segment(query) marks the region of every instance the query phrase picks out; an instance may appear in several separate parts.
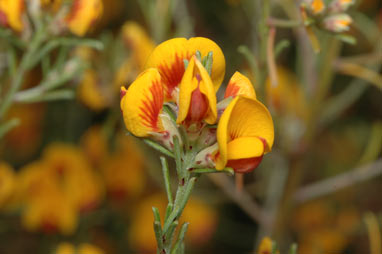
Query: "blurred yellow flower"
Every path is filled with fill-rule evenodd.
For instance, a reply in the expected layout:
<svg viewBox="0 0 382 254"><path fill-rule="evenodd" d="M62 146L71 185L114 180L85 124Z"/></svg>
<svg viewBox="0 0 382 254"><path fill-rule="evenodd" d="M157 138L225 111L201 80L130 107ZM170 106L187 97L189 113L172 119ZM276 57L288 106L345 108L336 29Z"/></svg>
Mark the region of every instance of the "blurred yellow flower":
<svg viewBox="0 0 382 254"><path fill-rule="evenodd" d="M122 30L122 36L126 46L132 51L132 57L136 65L140 71L143 70L145 64L147 60L154 48L155 44L151 38L147 34L143 27L141 27L138 23L129 21L123 25Z"/></svg>
<svg viewBox="0 0 382 254"><path fill-rule="evenodd" d="M77 214L75 206L61 190L58 184L47 169L46 164L42 162L34 162L21 169L17 178L18 188L17 202L24 207L22 215L22 222L26 229L32 231L41 230L50 233L59 231L64 234L72 234L77 224Z"/></svg>
<svg viewBox="0 0 382 254"><path fill-rule="evenodd" d="M99 19L102 14L103 10L103 5L101 0L74 0L69 14L67 17L66 21L71 32L78 36L84 36L85 34L91 27L97 19Z"/></svg>
<svg viewBox="0 0 382 254"><path fill-rule="evenodd" d="M44 155L43 159L46 164L47 169L56 180L65 194L75 205L79 211L86 211L97 206L103 197L103 189L99 177L90 166L83 153L80 149L74 146L66 144L55 143L48 146L44 151Z"/></svg>
<svg viewBox="0 0 382 254"><path fill-rule="evenodd" d="M305 118L307 113L307 103L301 85L298 81L295 75L290 71L281 67L277 67L278 83L276 87L272 85L269 76L266 82L266 96L268 104L272 105L276 111L282 114L293 114L299 117Z"/></svg>
<svg viewBox="0 0 382 254"><path fill-rule="evenodd" d="M261 242L258 248L257 253L258 254L271 254L273 249L273 241L268 237L264 237ZM279 254L279 251L276 251L277 254Z"/></svg>
<svg viewBox="0 0 382 254"><path fill-rule="evenodd" d="M89 69L85 71L85 72L79 85L77 90L78 96L81 102L82 102L91 109L95 111L100 111L106 108L109 104L104 92L102 91L102 87L99 83L97 74L93 69Z"/></svg>
<svg viewBox="0 0 382 254"><path fill-rule="evenodd" d="M105 252L96 246L87 243L83 243L76 247L72 244L68 243L60 243L57 248L55 252L55 254L104 254Z"/></svg>
<svg viewBox="0 0 382 254"><path fill-rule="evenodd" d="M13 193L16 186L15 183L15 174L12 168L9 164L0 161L0 209L5 206L10 199Z"/></svg>
<svg viewBox="0 0 382 254"><path fill-rule="evenodd" d="M81 147L85 154L88 160L95 169L101 166L108 156L108 149L107 138L100 125L96 125L89 128L84 134L81 139Z"/></svg>
<svg viewBox="0 0 382 254"><path fill-rule="evenodd" d="M134 250L146 253L154 253L156 249L156 242L153 229L153 215L151 209L154 206L158 208L160 213L163 215L165 211L167 202L166 196L159 194L155 194L146 198L137 206L132 218L132 223L129 229L129 242ZM192 197L187 204L180 221L179 226L184 222L190 222L187 234L186 241L190 241L189 243L195 246L199 246L209 241L215 231L217 223L217 217L214 209L203 202Z"/></svg>
<svg viewBox="0 0 382 254"><path fill-rule="evenodd" d="M23 29L23 25L22 16L24 9L24 0L0 0L0 26L8 26L14 30L18 32L19 32Z"/></svg>

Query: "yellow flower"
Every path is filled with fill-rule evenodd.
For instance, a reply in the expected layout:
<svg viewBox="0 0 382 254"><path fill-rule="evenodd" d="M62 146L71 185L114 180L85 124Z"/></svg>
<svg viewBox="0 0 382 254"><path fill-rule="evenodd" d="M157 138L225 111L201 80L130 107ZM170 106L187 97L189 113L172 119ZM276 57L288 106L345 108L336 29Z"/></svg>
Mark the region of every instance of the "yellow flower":
<svg viewBox="0 0 382 254"><path fill-rule="evenodd" d="M116 73L114 80L115 85L119 90L121 86L127 83L131 83L135 78L144 68L145 63L153 50L155 46L155 44L142 27L136 22L128 21L123 25L122 30L122 35L123 41L130 54L128 58L121 64Z"/></svg>
<svg viewBox="0 0 382 254"><path fill-rule="evenodd" d="M89 160L93 167L98 167L105 161L108 156L108 147L106 134L103 131L101 126L96 125L89 128L84 134L81 139L81 146L88 160Z"/></svg>
<svg viewBox="0 0 382 254"><path fill-rule="evenodd" d="M77 251L78 254L104 254L104 251L103 251L99 248L90 244L84 243L82 244L80 244Z"/></svg>
<svg viewBox="0 0 382 254"><path fill-rule="evenodd" d="M219 46L211 40L201 37L195 37L188 40L184 38L175 38L164 42L157 46L152 53L146 63L146 68L157 68L161 76L161 80L165 93L165 101L176 101L176 94L173 93L179 85L183 77L185 71L184 60L190 60L195 55L196 51L200 51L202 58L210 52L213 54L213 63L211 73L211 79L215 89L217 91L223 80L225 72L225 61L224 56Z"/></svg>
<svg viewBox="0 0 382 254"><path fill-rule="evenodd" d="M17 201L24 207L22 215L22 222L26 229L32 231L41 230L49 233L58 231L64 234L72 234L77 224L77 212L74 205L67 196L63 193L58 184L47 169L45 163L40 161L32 163L21 169L21 171L17 177L17 182L18 186L17 193Z"/></svg>
<svg viewBox="0 0 382 254"><path fill-rule="evenodd" d="M148 58L153 50L155 46L154 42L151 39L146 32L138 23L129 21L124 24L122 28L122 33L123 39L126 45L132 52L132 57L137 66L139 70L143 70L145 64Z"/></svg>
<svg viewBox="0 0 382 254"><path fill-rule="evenodd" d="M122 156L114 155L109 158L106 162L103 168L105 184L109 194L113 198L118 200L122 199L135 197L143 191L145 186L145 180L143 168L143 162L140 160L131 156Z"/></svg>
<svg viewBox="0 0 382 254"><path fill-rule="evenodd" d="M310 9L314 15L316 15L322 13L325 9L325 2L324 4L323 0L311 0L310 5Z"/></svg>
<svg viewBox="0 0 382 254"><path fill-rule="evenodd" d="M15 174L11 166L4 162L0 162L0 209L7 204L11 197L15 188Z"/></svg>
<svg viewBox="0 0 382 254"><path fill-rule="evenodd" d="M76 207L80 211L86 211L93 208L99 204L103 196L103 190L98 176L93 171L81 150L73 146L65 144L56 143L48 146L44 151L43 159L46 164L47 169L60 185L61 189Z"/></svg>
<svg viewBox="0 0 382 254"><path fill-rule="evenodd" d="M227 86L225 93L224 98L233 97L235 97L241 95L246 96L250 98L256 99L256 94L253 86L249 79L238 71L237 70L231 78Z"/></svg>
<svg viewBox="0 0 382 254"><path fill-rule="evenodd" d="M100 111L106 108L109 104L106 97L101 88L103 88L99 84L97 78L97 73L93 70L87 69L84 74L81 83L79 84L77 92L80 100L87 106L91 109L95 111Z"/></svg>
<svg viewBox="0 0 382 254"><path fill-rule="evenodd" d="M101 0L74 0L69 14L66 21L71 32L79 36L83 36L90 28L98 18L102 15L103 9L103 5Z"/></svg>
<svg viewBox="0 0 382 254"><path fill-rule="evenodd" d="M123 86L121 89L121 95L123 95L121 102L121 109L123 113L123 116L126 127L133 135L140 137L144 137L148 136L152 133L163 131L163 125L159 115L161 113L164 100L163 89L160 75L157 69L149 68L138 76L138 78L131 84L127 91Z"/></svg>
<svg viewBox="0 0 382 254"><path fill-rule="evenodd" d="M176 122L179 124L185 121L188 123L199 122L204 119L207 123L211 124L215 123L217 118L216 97L215 93L218 87L215 89L209 74L197 58L193 56L190 61L181 81L179 88L179 109Z"/></svg>
<svg viewBox="0 0 382 254"><path fill-rule="evenodd" d="M257 253L258 254L271 254L272 252L273 243L270 237L264 237L261 242L258 248ZM277 250L276 253L279 253Z"/></svg>
<svg viewBox="0 0 382 254"><path fill-rule="evenodd" d="M8 26L14 30L18 32L20 32L23 28L22 16L24 9L24 0L0 0L0 25L3 26Z"/></svg>
<svg viewBox="0 0 382 254"><path fill-rule="evenodd" d="M295 75L290 71L281 67L277 67L277 73L279 82L278 82L277 86L272 85L269 76L266 82L266 97L268 104L272 105L275 110L281 114L293 114L304 119L307 115L307 104L301 85L298 81Z"/></svg>
<svg viewBox="0 0 382 254"><path fill-rule="evenodd" d="M105 252L99 248L93 245L87 243L83 243L81 244L76 248L73 244L67 243L60 243L57 248L55 252L55 254L104 254Z"/></svg>
<svg viewBox="0 0 382 254"><path fill-rule="evenodd" d="M258 166L262 159L263 155L271 150L274 139L274 131L273 122L270 113L264 105L255 99L241 96L236 96L230 103L223 113L218 124L217 131L217 138L219 150L215 156L216 164L216 169L220 170L226 167L232 167L235 171L240 173L249 172Z"/></svg>

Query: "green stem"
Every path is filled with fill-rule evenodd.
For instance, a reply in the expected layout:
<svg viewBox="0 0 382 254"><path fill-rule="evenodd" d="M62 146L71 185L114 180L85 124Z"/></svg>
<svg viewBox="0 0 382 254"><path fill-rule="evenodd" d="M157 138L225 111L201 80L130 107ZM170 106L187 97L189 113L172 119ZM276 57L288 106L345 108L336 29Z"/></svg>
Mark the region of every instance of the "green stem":
<svg viewBox="0 0 382 254"><path fill-rule="evenodd" d="M19 66L16 71L17 74L11 83L11 86L2 103L0 106L0 120L4 118L7 111L11 105L15 94L20 88L22 84L27 67L33 56L45 38L44 29L39 27L36 32L32 41L25 55L23 56Z"/></svg>

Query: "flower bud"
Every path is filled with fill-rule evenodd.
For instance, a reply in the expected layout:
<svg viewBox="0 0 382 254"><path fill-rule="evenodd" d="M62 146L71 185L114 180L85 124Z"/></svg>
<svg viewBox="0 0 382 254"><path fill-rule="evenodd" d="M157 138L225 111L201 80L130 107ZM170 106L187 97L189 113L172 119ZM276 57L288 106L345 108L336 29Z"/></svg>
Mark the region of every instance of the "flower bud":
<svg viewBox="0 0 382 254"><path fill-rule="evenodd" d="M352 20L350 16L346 14L337 14L328 17L324 19L323 23L325 28L326 29L333 32L340 33L346 31L347 31L350 29L350 25L352 22Z"/></svg>

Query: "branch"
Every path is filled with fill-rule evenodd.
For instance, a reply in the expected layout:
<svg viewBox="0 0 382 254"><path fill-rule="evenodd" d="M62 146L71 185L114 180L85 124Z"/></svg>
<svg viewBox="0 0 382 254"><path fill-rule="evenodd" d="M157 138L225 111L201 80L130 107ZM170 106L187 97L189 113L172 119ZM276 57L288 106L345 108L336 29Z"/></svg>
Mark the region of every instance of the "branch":
<svg viewBox="0 0 382 254"><path fill-rule="evenodd" d="M239 193L237 191L233 181L230 180L228 176L221 174L208 174L209 179L217 186L232 200L245 212L255 221L261 224L268 224L268 217L264 214L259 206L245 190L243 190Z"/></svg>
<svg viewBox="0 0 382 254"><path fill-rule="evenodd" d="M363 181L365 181L382 174L382 158L370 164L364 165L348 172L340 174L334 177L327 179L321 181L305 187L303 187L295 193L294 198L297 203L302 203L307 201L313 199L335 192Z"/></svg>

